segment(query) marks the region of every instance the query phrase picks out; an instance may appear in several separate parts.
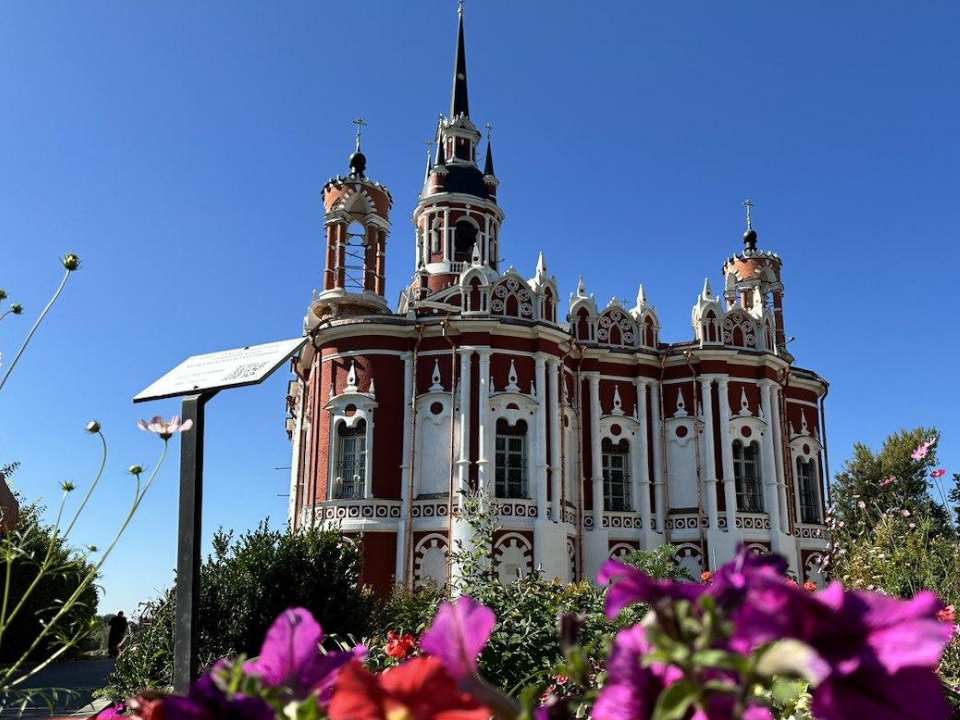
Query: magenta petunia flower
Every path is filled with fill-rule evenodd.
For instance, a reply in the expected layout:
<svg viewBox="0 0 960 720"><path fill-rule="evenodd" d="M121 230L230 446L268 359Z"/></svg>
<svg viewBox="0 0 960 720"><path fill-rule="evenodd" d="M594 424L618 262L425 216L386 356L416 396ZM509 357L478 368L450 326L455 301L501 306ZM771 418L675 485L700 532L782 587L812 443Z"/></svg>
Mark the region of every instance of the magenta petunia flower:
<svg viewBox="0 0 960 720"><path fill-rule="evenodd" d="M168 421L160 416L154 416L149 423L141 418L137 426L142 430L154 433L158 435L165 440L169 439L173 434L185 432L191 429L193 425L193 421L189 419L181 423L181 416L175 415Z"/></svg>
<svg viewBox="0 0 960 720"><path fill-rule="evenodd" d="M323 638L322 629L308 610L301 608L292 608L282 612L267 632L259 656L243 666L246 672L257 675L266 686L286 689L293 698L303 699L318 690L321 702L327 702L338 670L356 656L351 652L337 652L321 653L319 646Z"/></svg>
<svg viewBox="0 0 960 720"><path fill-rule="evenodd" d="M813 714L820 720L845 720L854 716L879 720L912 718L934 720L948 717L949 709L942 696L939 683L932 671L952 633L950 626L937 621L935 613L943 607L932 592L921 592L913 600L903 601L876 593L843 590L839 583L832 583L820 593L809 593L782 584L777 587L761 579L734 619L737 635L756 644L783 637L797 639L813 648L812 662L818 666L815 675L824 675L825 679L813 689Z"/></svg>
<svg viewBox="0 0 960 720"><path fill-rule="evenodd" d="M612 619L626 606L640 602L655 605L665 600L669 602L680 600L695 601L698 597L711 589L710 585L664 580L657 580L637 569L615 560L608 560L602 566L598 576L599 585L610 584L605 601L605 608L607 616Z"/></svg>
<svg viewBox="0 0 960 720"><path fill-rule="evenodd" d="M644 627L638 624L617 633L607 661L608 680L600 692L590 714L594 720L650 720L659 696L668 687L677 681L683 679L683 672L675 667L657 664L643 665L643 656L651 650L645 636ZM708 698L704 709L695 709L688 720L734 720L734 697L716 692ZM735 720L772 720L772 715L767 708L751 705ZM721 679L722 674L714 670L716 676L709 679Z"/></svg>
<svg viewBox="0 0 960 720"><path fill-rule="evenodd" d="M601 690L590 714L594 720L640 720L651 717L658 697L667 686L683 676L679 669L660 665L641 666L642 657L651 649L645 637L644 627L639 624L617 632L607 662L608 680Z"/></svg>
<svg viewBox="0 0 960 720"><path fill-rule="evenodd" d="M220 720L225 717L234 720L275 720L275 711L261 698L238 694L229 698L208 673L192 684L187 697L171 696L160 701L161 705L159 716L167 720Z"/></svg>
<svg viewBox="0 0 960 720"><path fill-rule="evenodd" d="M476 673L478 656L486 643L496 622L496 618L492 610L464 595L459 597L453 602L443 602L430 628L421 636L420 645L423 651L439 659L447 673L458 681L465 677Z"/></svg>

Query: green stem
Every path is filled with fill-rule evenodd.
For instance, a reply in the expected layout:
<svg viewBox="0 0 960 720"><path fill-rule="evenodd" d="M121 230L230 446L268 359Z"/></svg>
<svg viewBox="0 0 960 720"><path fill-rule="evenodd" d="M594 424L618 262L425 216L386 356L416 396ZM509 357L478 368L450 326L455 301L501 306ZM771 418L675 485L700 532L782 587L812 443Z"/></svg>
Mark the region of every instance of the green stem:
<svg viewBox="0 0 960 720"><path fill-rule="evenodd" d="M102 445L102 455L99 467L93 481L64 533L64 537L67 537L71 531L101 478L106 466L107 458L107 446L105 438L101 430L96 433L100 437Z"/></svg>
<svg viewBox="0 0 960 720"><path fill-rule="evenodd" d="M49 564L59 535L59 524L61 519L67 493L65 491L60 504L53 531L47 546L47 552L39 567L36 575L21 597L9 616L0 618L0 639L6 629L22 608L49 568Z"/></svg>
<svg viewBox="0 0 960 720"><path fill-rule="evenodd" d="M50 309L58 298L64 288L71 273L71 270L66 270L63 278L54 294L42 311L30 330L20 347L17 353L0 380L0 392L14 368L17 364L37 329Z"/></svg>
<svg viewBox="0 0 960 720"><path fill-rule="evenodd" d="M17 671L27 657L32 653L65 613L74 606L83 592L97 577L100 569L112 551L132 519L143 499L149 490L164 460L168 447L168 443L165 439L163 449L156 465L141 492L139 474L137 478L137 492L135 500L123 523L97 563L88 573L71 595L63 604L55 616L46 624L30 646L18 660L11 666L3 670L0 676L4 682ZM31 675L32 671L13 682L10 687L20 683ZM6 684L0 680L0 686Z"/></svg>

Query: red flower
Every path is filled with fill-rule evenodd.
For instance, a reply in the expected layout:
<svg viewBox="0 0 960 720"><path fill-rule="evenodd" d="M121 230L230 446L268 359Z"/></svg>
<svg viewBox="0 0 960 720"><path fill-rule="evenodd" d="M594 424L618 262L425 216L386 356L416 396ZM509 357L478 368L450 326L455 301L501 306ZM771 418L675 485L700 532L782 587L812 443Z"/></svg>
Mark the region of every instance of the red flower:
<svg viewBox="0 0 960 720"><path fill-rule="evenodd" d="M954 605L950 605L936 612L936 619L941 622L948 623L955 623L955 609Z"/></svg>
<svg viewBox="0 0 960 720"><path fill-rule="evenodd" d="M701 580L705 583L710 583L712 578L712 573L709 571L704 571L701 575Z"/></svg>
<svg viewBox="0 0 960 720"><path fill-rule="evenodd" d="M365 669L359 661L351 661L340 670L328 711L331 720L488 720L492 713L472 697L459 691L453 678L447 674L439 660L432 657L418 657L376 676Z"/></svg>
<svg viewBox="0 0 960 720"><path fill-rule="evenodd" d="M807 580L803 585L803 589L809 592L813 592L817 590L817 585L813 581Z"/></svg>
<svg viewBox="0 0 960 720"><path fill-rule="evenodd" d="M390 657L397 659L402 659L411 654L416 644L412 635L408 633L401 636L392 631L387 631L388 641L385 646L385 653Z"/></svg>

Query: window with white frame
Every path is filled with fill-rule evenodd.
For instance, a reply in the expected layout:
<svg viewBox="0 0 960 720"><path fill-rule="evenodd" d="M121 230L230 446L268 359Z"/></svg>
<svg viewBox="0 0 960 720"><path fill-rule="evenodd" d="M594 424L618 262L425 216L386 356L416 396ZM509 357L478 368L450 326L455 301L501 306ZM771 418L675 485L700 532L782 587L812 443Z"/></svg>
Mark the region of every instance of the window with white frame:
<svg viewBox="0 0 960 720"><path fill-rule="evenodd" d="M797 457L797 481L799 494L801 523L821 523L820 505L815 476L815 463L813 459L806 460Z"/></svg>
<svg viewBox="0 0 960 720"><path fill-rule="evenodd" d="M496 431L496 497L501 498L528 498L527 483L527 458L526 447L527 423L521 419L513 427L503 418L497 420Z"/></svg>
<svg viewBox="0 0 960 720"><path fill-rule="evenodd" d="M737 439L733 444L733 457L737 510L741 512L763 512L763 498L760 471L759 446L756 442L746 445Z"/></svg>
<svg viewBox="0 0 960 720"><path fill-rule="evenodd" d="M366 421L361 419L352 428L343 423L338 424L336 440L336 458L334 476L333 499L356 499L365 497L366 469L366 436L367 428Z"/></svg>
<svg viewBox="0 0 960 720"><path fill-rule="evenodd" d="M604 438L601 444L604 502L604 509L608 511L631 511L631 504L629 478L629 445L626 439L621 439L617 444L608 438Z"/></svg>

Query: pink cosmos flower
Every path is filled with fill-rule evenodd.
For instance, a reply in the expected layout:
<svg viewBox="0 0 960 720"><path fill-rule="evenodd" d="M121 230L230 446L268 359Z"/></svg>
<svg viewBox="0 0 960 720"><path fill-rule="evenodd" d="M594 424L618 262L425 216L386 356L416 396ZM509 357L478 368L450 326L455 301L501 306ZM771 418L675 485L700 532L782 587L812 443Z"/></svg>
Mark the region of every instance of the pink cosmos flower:
<svg viewBox="0 0 960 720"><path fill-rule="evenodd" d="M939 468L934 470L930 473L931 477L935 479L943 476L946 472L944 468Z"/></svg>
<svg viewBox="0 0 960 720"><path fill-rule="evenodd" d="M265 686L284 689L293 698L302 699L319 690L322 703L327 701L340 668L356 656L353 652L336 652L320 653L319 646L324 636L321 627L309 611L303 608L292 608L283 612L274 622L266 634L259 657L244 664L244 671L259 676Z"/></svg>
<svg viewBox="0 0 960 720"><path fill-rule="evenodd" d="M443 602L431 626L421 637L420 645L424 652L439 659L447 673L458 681L475 674L477 669L477 658L487 641L496 622L496 617L491 609L476 602L467 596L460 596L453 602Z"/></svg>
<svg viewBox="0 0 960 720"><path fill-rule="evenodd" d="M921 443L911 454L911 458L915 460L923 460L927 455L930 447L932 447L936 442L936 438L934 437Z"/></svg>
<svg viewBox="0 0 960 720"><path fill-rule="evenodd" d="M862 510L865 509L866 505L865 501L861 500L857 502L857 507Z"/></svg>
<svg viewBox="0 0 960 720"><path fill-rule="evenodd" d="M154 416L149 423L141 418L137 426L142 430L152 432L158 435L164 440L168 440L173 434L185 432L191 429L193 425L193 421L189 419L181 423L181 418L177 415L173 415L168 422L160 416Z"/></svg>
<svg viewBox="0 0 960 720"><path fill-rule="evenodd" d="M889 476L889 477L881 481L880 482L878 486L883 487L892 483L896 481L897 480L896 476Z"/></svg>

